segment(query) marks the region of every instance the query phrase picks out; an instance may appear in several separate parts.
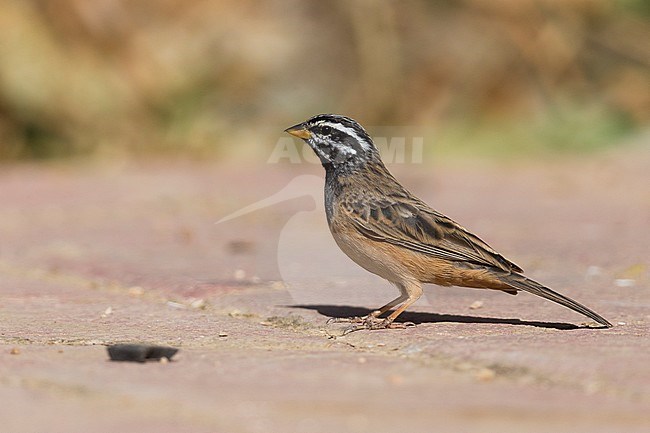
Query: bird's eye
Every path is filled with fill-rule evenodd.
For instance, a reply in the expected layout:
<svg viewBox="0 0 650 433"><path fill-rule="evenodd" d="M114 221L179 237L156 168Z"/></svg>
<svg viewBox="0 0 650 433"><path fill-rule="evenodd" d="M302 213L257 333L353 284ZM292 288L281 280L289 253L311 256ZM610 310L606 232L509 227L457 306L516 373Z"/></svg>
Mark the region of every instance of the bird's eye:
<svg viewBox="0 0 650 433"><path fill-rule="evenodd" d="M325 126L321 127L321 133L324 135L330 135L330 134L332 130L330 126Z"/></svg>

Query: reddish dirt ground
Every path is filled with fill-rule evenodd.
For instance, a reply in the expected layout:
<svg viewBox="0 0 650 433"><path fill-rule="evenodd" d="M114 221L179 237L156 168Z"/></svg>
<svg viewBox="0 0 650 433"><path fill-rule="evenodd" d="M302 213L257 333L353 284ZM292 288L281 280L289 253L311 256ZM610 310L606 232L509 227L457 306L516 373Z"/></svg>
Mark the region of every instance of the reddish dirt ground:
<svg viewBox="0 0 650 433"><path fill-rule="evenodd" d="M306 224L296 226L306 233L326 233L325 219L309 197L295 198L216 226L215 220L275 193L301 174L321 174L321 168L309 164L236 167L205 163L97 164L78 166L5 165L0 171L0 419L7 432L181 432L363 432L367 431L636 432L650 431L650 275L650 147L640 146L587 157L510 162L436 161L429 166L393 167L395 174L422 198L478 234L537 279L591 307L616 325L609 330L582 326L589 320L567 309L526 294L514 296L468 289L427 287L427 299L403 315L418 326L406 329L354 333L330 339L324 329L327 318L363 314L391 298L394 289L374 279L346 280L343 267L330 266L325 257L341 258L328 242L290 243L303 233L284 229L295 212L312 210ZM144 342L171 345L181 348L172 363L110 363L104 345L118 342ZM335 288L316 292L313 303L301 301L309 287L279 281L287 271L279 244L286 241L307 267L315 261L324 269L321 283Z"/></svg>

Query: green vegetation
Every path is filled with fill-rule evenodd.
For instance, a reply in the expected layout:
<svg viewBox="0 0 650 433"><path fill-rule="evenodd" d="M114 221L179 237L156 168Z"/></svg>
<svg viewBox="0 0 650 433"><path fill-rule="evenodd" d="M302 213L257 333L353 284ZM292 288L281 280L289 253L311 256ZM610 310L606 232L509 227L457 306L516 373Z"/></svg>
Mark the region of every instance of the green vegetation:
<svg viewBox="0 0 650 433"><path fill-rule="evenodd" d="M622 138L647 126L650 116L650 11L647 0L562 2L544 0L360 2L307 2L289 10L273 2L228 0L217 2L178 0L148 3L114 1L91 6L84 2L64 0L57 2L3 2L0 15L0 159L43 159L85 155L101 157L164 154L217 157L235 154L248 158L272 147L285 126L321 111L349 114L368 126L405 125L434 130L433 139L445 152L469 152L491 155L589 151L619 144Z"/></svg>

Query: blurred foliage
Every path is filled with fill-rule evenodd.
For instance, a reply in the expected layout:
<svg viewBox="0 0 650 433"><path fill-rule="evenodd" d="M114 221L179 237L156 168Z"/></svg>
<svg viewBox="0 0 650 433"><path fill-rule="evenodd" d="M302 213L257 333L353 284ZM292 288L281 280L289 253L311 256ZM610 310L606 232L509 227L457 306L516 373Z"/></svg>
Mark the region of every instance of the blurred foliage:
<svg viewBox="0 0 650 433"><path fill-rule="evenodd" d="M647 125L650 115L650 6L647 0L545 0L331 1L169 0L147 1L123 0L0 0L0 159L45 158L84 154L113 157L176 151L192 155L267 155L285 127L319 112L337 112L357 118L365 125L401 125L428 126L441 147L480 147L515 152L533 149L589 149L617 143L621 137Z"/></svg>

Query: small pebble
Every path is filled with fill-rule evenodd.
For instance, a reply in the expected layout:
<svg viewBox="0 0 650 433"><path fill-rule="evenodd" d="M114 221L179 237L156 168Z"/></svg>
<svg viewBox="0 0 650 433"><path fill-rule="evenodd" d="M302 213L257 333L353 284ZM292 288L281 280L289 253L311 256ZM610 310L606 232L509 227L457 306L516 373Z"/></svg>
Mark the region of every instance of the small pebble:
<svg viewBox="0 0 650 433"><path fill-rule="evenodd" d="M12 348L9 353L13 355L19 355L21 352L19 348Z"/></svg>
<svg viewBox="0 0 650 433"><path fill-rule="evenodd" d="M245 240L232 240L227 245L228 249L231 254L246 254L254 252L255 248L255 243L251 241Z"/></svg>
<svg viewBox="0 0 650 433"><path fill-rule="evenodd" d="M496 376L496 372L495 371L488 368L483 368L476 373L475 378L480 381L484 382L488 382L494 380Z"/></svg>
<svg viewBox="0 0 650 433"><path fill-rule="evenodd" d="M483 301L478 301L478 300L474 302L468 307L473 310L475 309L479 309L483 307Z"/></svg>
<svg viewBox="0 0 650 433"><path fill-rule="evenodd" d="M587 322L582 322L581 321L580 326L588 328L601 328L602 326L603 325L592 321L585 321Z"/></svg>
<svg viewBox="0 0 650 433"><path fill-rule="evenodd" d="M357 361L361 364L365 364L367 361L368 360L364 357L359 357Z"/></svg>
<svg viewBox="0 0 650 433"><path fill-rule="evenodd" d="M617 325L623 326L627 324L626 322L620 321L616 323L618 324Z"/></svg>
<svg viewBox="0 0 650 433"><path fill-rule="evenodd" d="M183 309L187 308L185 305L174 301L167 301L166 305L171 308L178 309Z"/></svg>
<svg viewBox="0 0 650 433"><path fill-rule="evenodd" d="M207 304L205 300L203 299L194 299L190 304L191 308L198 309L205 309L207 306Z"/></svg>
<svg viewBox="0 0 650 433"><path fill-rule="evenodd" d="M590 381L584 385L584 390L586 394L591 395L595 394L601 390L602 390L602 386L601 383L594 381Z"/></svg>
<svg viewBox="0 0 650 433"><path fill-rule="evenodd" d="M600 267L593 265L592 265L587 268L585 276L587 278L593 278L598 276L602 274L602 271Z"/></svg>
<svg viewBox="0 0 650 433"><path fill-rule="evenodd" d="M246 272L242 269L237 269L234 273L233 275L235 280L240 281L244 280L246 277Z"/></svg>
<svg viewBox="0 0 650 433"><path fill-rule="evenodd" d="M101 315L102 318L105 318L112 314L113 310L112 311L112 307L109 306Z"/></svg>
<svg viewBox="0 0 650 433"><path fill-rule="evenodd" d="M271 284L271 288L275 290L282 290L286 288L284 282L280 281L276 281Z"/></svg>
<svg viewBox="0 0 650 433"><path fill-rule="evenodd" d="M133 296L140 296L144 293L144 289L142 287L138 286L133 286L128 289L128 293Z"/></svg>
<svg viewBox="0 0 650 433"><path fill-rule="evenodd" d="M614 282L614 284L618 287L633 287L635 284L635 280L633 279L616 279Z"/></svg>
<svg viewBox="0 0 650 433"><path fill-rule="evenodd" d="M229 335L225 332L219 332L218 335L218 337L226 337Z"/></svg>
<svg viewBox="0 0 650 433"><path fill-rule="evenodd" d="M402 385L404 382L404 377L400 375L394 374L387 377L387 381L392 385L397 386Z"/></svg>

